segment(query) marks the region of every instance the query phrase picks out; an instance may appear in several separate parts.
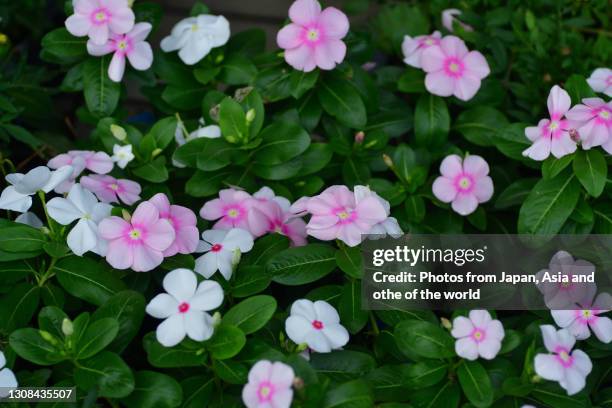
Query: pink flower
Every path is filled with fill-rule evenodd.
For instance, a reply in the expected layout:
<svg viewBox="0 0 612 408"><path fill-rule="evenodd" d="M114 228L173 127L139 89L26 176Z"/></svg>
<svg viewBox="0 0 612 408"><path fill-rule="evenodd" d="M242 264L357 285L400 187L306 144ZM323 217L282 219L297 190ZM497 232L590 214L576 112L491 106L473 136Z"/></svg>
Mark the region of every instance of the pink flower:
<svg viewBox="0 0 612 408"><path fill-rule="evenodd" d="M493 320L487 310L471 310L468 317L460 316L454 319L451 335L456 338L455 349L456 353L461 357L470 360L476 360L479 356L485 359L490 360L496 356L501 348L501 343L505 335L503 327L499 320Z"/></svg>
<svg viewBox="0 0 612 408"><path fill-rule="evenodd" d="M424 50L432 46L440 45L441 34L439 31L435 31L430 35L424 35L413 37L406 35L402 43L402 50L404 57L404 62L407 64L416 68L421 68L421 57Z"/></svg>
<svg viewBox="0 0 612 408"><path fill-rule="evenodd" d="M306 224L301 218L296 218L290 210L290 202L284 197L275 196L273 191L268 187L263 187L253 195L255 202L249 213L249 225L255 236L260 236L266 233L280 233L290 238L293 246L300 246L306 244Z"/></svg>
<svg viewBox="0 0 612 408"><path fill-rule="evenodd" d="M547 103L550 119L541 119L537 127L527 127L525 130L526 137L533 142L532 146L523 151L523 155L537 161L545 160L552 153L554 157L559 158L572 153L576 150L576 143L569 135L570 123L563 117L570 108L571 102L570 95L556 84L551 90L548 97Z"/></svg>
<svg viewBox="0 0 612 408"><path fill-rule="evenodd" d="M368 234L373 226L387 219L387 214L385 208L377 198L373 196L367 197L357 203L354 195L346 186L336 185L328 188L319 195L309 199L307 203L307 210L312 216L306 226L308 234L320 240L330 240L339 239L352 247L361 243L363 234Z"/></svg>
<svg viewBox="0 0 612 408"><path fill-rule="evenodd" d="M579 104L574 106L566 113L566 117L570 120L571 127L577 129L579 136L582 141L582 146L585 150L602 145L607 152L612 154L612 101L606 103L600 98L586 98L581 101L585 104Z"/></svg>
<svg viewBox="0 0 612 408"><path fill-rule="evenodd" d="M462 14L461 10L452 8L450 9L446 9L442 11L441 16L442 24L448 31L453 32L454 30L453 24L456 23L462 27L464 31L470 32L474 30L469 24L464 23L455 17Z"/></svg>
<svg viewBox="0 0 612 408"><path fill-rule="evenodd" d="M193 211L185 207L177 205L171 205L166 195L162 193L158 193L148 201L154 205L159 212L159 218L168 220L174 229L175 233L175 239L172 243L163 253L164 257L169 257L178 253L185 254L190 254L196 250L199 240L199 232L196 226L197 220Z"/></svg>
<svg viewBox="0 0 612 408"><path fill-rule="evenodd" d="M160 218L158 210L152 203L145 201L136 208L129 222L117 216L112 216L101 221L98 227L99 235L108 241L108 247L106 259L111 266L116 269L124 269L131 268L135 271L150 271L162 263L164 257L163 252L171 246L175 239L174 229L168 220Z"/></svg>
<svg viewBox="0 0 612 408"><path fill-rule="evenodd" d="M68 192L77 178L85 168L97 174L105 174L110 172L113 168L113 160L104 152L100 152L77 150L72 150L65 153L57 155L48 162L47 166L52 169L57 169L66 165L72 165L73 172L69 179L56 187L54 191L60 194Z"/></svg>
<svg viewBox="0 0 612 408"><path fill-rule="evenodd" d="M280 48L285 49L285 61L294 68L308 73L317 67L324 70L330 70L343 61L346 53L346 46L342 40L349 31L349 21L344 13L333 7L329 7L321 11L321 6L317 0L296 0L289 9L289 16L292 22L280 30L277 35L277 43Z"/></svg>
<svg viewBox="0 0 612 408"><path fill-rule="evenodd" d="M488 76L490 71L487 61L482 54L477 51L469 51L462 40L454 36L446 36L440 42L439 46L432 46L425 49L421 56L421 66L426 73L425 86L430 93L445 97L453 95L464 101L471 99L477 92L481 85L481 80Z"/></svg>
<svg viewBox="0 0 612 408"><path fill-rule="evenodd" d="M96 195L100 201L107 203L119 203L118 199L128 205L132 205L140 199L141 188L139 184L133 181L125 179L115 179L114 177L106 175L92 175L83 177L79 180L82 186Z"/></svg>
<svg viewBox="0 0 612 408"><path fill-rule="evenodd" d="M612 97L612 69L606 68L598 68L593 71L591 75L587 80L588 83L592 89L596 92L600 92L604 93L607 97Z"/></svg>
<svg viewBox="0 0 612 408"><path fill-rule="evenodd" d="M572 350L576 340L567 329L563 329L558 331L551 325L540 326L545 347L552 354L536 354L534 362L534 367L537 374L542 378L553 381L558 381L560 386L566 390L568 395L576 394L584 388L586 383L586 376L592 371L592 363L587 354L580 350Z"/></svg>
<svg viewBox="0 0 612 408"><path fill-rule="evenodd" d="M102 44L98 44L89 39L87 44L87 48L90 55L96 56L100 56L114 53L108 69L108 74L110 79L116 82L120 82L123 76L125 69L125 60L127 58L134 69L142 71L149 69L151 67L153 59L153 52L149 43L144 41L153 27L148 23L139 23L134 26L132 30L125 34L112 34L106 43Z"/></svg>
<svg viewBox="0 0 612 408"><path fill-rule="evenodd" d="M272 362L265 360L259 360L251 369L248 376L248 382L244 387L242 393L242 399L247 408L289 408L293 398L293 393L292 386L295 376L293 369L289 366L280 362Z"/></svg>
<svg viewBox="0 0 612 408"><path fill-rule="evenodd" d="M89 38L96 44L101 45L106 43L111 33L118 34L122 34L126 33L132 29L134 25L135 16L132 10L129 6L127 0L74 0L74 14L67 18L65 24L68 31L73 35L79 37L89 35Z"/></svg>
<svg viewBox="0 0 612 408"><path fill-rule="evenodd" d="M479 203L487 202L492 197L494 190L492 179L488 175L489 171L489 167L487 163L482 157L474 155L469 155L462 160L458 155L449 155L441 162L440 169L441 176L434 181L432 188L434 194L440 201L451 204L452 209L459 214L465 216L470 214L475 211Z"/></svg>
<svg viewBox="0 0 612 408"><path fill-rule="evenodd" d="M588 302L580 305L581 309L577 310L552 310L551 314L555 322L559 327L568 329L573 336L580 341L589 338L592 331L600 341L606 344L612 342L612 320L605 316L599 316L608 312L612 307L612 296L608 293L602 293L593 300L593 296Z"/></svg>
<svg viewBox="0 0 612 408"><path fill-rule="evenodd" d="M219 198L206 202L200 211L200 216L207 220L218 220L213 227L215 229L223 229L240 228L248 231L255 235L250 229L248 218L249 211L254 204L254 199L246 192L230 188L219 191Z"/></svg>

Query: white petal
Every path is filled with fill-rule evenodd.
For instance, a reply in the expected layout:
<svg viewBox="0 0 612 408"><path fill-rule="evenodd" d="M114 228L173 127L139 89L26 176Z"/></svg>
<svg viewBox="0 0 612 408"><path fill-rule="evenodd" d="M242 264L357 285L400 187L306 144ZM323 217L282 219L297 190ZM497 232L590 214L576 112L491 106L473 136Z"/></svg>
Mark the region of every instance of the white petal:
<svg viewBox="0 0 612 408"><path fill-rule="evenodd" d="M603 343L607 344L612 341L612 321L610 318L603 316L599 316L595 322L590 324L590 328L598 339Z"/></svg>
<svg viewBox="0 0 612 408"><path fill-rule="evenodd" d="M31 212L26 212L22 214L20 214L17 218L16 216L15 222L21 223L24 224L31 226L35 228L40 228L44 225L42 221L39 219L37 215Z"/></svg>
<svg viewBox="0 0 612 408"><path fill-rule="evenodd" d="M179 268L168 273L163 280L163 286L167 293L171 295L179 302L188 301L193 296L196 291L197 281L196 275L192 271L183 268Z"/></svg>
<svg viewBox="0 0 612 408"><path fill-rule="evenodd" d="M564 368L554 355L550 354L536 354L534 361L534 367L537 374L541 377L548 380L555 381L559 381L563 378L564 374Z"/></svg>
<svg viewBox="0 0 612 408"><path fill-rule="evenodd" d="M585 376L589 374L592 370L593 365L588 355L581 350L574 350L571 354L574 360L574 364L575 368Z"/></svg>
<svg viewBox="0 0 612 408"><path fill-rule="evenodd" d="M322 300L314 301L314 307L316 315L316 319L321 321L325 325L329 325L336 324L340 323L340 318L338 313L335 308L328 303Z"/></svg>
<svg viewBox="0 0 612 408"><path fill-rule="evenodd" d="M192 37L184 46L179 52L179 56L184 63L188 65L194 65L206 56L210 52L212 45L210 41L206 38L196 39Z"/></svg>
<svg viewBox="0 0 612 408"><path fill-rule="evenodd" d="M209 252L196 259L194 271L209 279L217 270L217 257L216 253Z"/></svg>
<svg viewBox="0 0 612 408"><path fill-rule="evenodd" d="M222 250L217 255L216 260L217 264L217 268L224 278L229 281L233 273L234 265L233 261L234 257L234 251Z"/></svg>
<svg viewBox="0 0 612 408"><path fill-rule="evenodd" d="M189 301L190 306L195 310L206 311L212 310L220 306L223 301L223 290L218 282L212 281L205 281L201 282L197 289L195 294Z"/></svg>
<svg viewBox="0 0 612 408"><path fill-rule="evenodd" d="M28 195L20 193L16 191L14 186L7 186L2 192L0 196L0 209L9 210L19 212L24 212L28 210L32 204L32 198Z"/></svg>
<svg viewBox="0 0 612 408"><path fill-rule="evenodd" d="M544 344L548 351L554 352L556 348L560 345L557 336L557 332L553 325L544 325L540 327L542 334Z"/></svg>
<svg viewBox="0 0 612 408"><path fill-rule="evenodd" d="M475 327L482 328L486 328L492 319L488 311L484 310L471 310L469 313L469 318L473 323Z"/></svg>
<svg viewBox="0 0 612 408"><path fill-rule="evenodd" d="M453 321L452 326L451 335L456 338L460 338L465 337L471 334L474 329L474 325L473 325L471 320L466 317L462 316L457 316Z"/></svg>
<svg viewBox="0 0 612 408"><path fill-rule="evenodd" d="M163 321L157 328L156 333L156 337L160 344L166 347L172 347L180 343L185 337L186 333L183 316L180 314L175 314Z"/></svg>
<svg viewBox="0 0 612 408"><path fill-rule="evenodd" d="M24 194L33 194L42 189L49 180L52 172L48 167L44 166L40 166L31 170L21 178L19 182L15 186L17 192ZM44 191L48 192L52 189Z"/></svg>
<svg viewBox="0 0 612 408"><path fill-rule="evenodd" d="M323 333L322 331L318 330L310 330L306 335L305 339L305 343L313 350L320 353L326 353L332 351L332 346L327 337Z"/></svg>
<svg viewBox="0 0 612 408"><path fill-rule="evenodd" d="M63 198L57 197L50 200L47 204L47 210L50 217L59 223L63 225L67 225L77 219L81 218L83 214L72 202Z"/></svg>
<svg viewBox="0 0 612 408"><path fill-rule="evenodd" d="M476 343L472 339L468 337L463 338L459 339L455 342L455 350L457 355L468 360L476 360L478 356L478 347Z"/></svg>
<svg viewBox="0 0 612 408"><path fill-rule="evenodd" d="M225 237L228 233L228 230L218 230L212 229L214 230L207 230L202 233L202 239L207 242L213 245L218 243L222 243Z"/></svg>
<svg viewBox="0 0 612 408"><path fill-rule="evenodd" d="M196 341L203 341L209 339L213 334L213 320L211 316L204 312L196 310L189 310L184 317L184 321L186 332L188 337Z"/></svg>
<svg viewBox="0 0 612 408"><path fill-rule="evenodd" d="M2 390L0 390L0 398L4 398L9 394L8 389L12 388L16 388L18 385L16 378L13 372L9 368L5 368L0 371L0 388L5 388Z"/></svg>
<svg viewBox="0 0 612 408"><path fill-rule="evenodd" d="M73 166L67 165L61 167L55 171L51 172L50 178L46 182L42 188L45 193L47 193L54 189L59 185L70 178L74 170Z"/></svg>
<svg viewBox="0 0 612 408"><path fill-rule="evenodd" d="M79 209L82 213L90 215L98 201L93 193L88 190L84 189L79 183L73 185L67 197L68 200L73 203L75 207Z"/></svg>
<svg viewBox="0 0 612 408"><path fill-rule="evenodd" d="M565 374L564 378L560 381L560 385L566 390L568 395L573 395L581 391L585 387L586 383L586 377L582 373L577 370L570 367L565 370Z"/></svg>
<svg viewBox="0 0 612 408"><path fill-rule="evenodd" d="M315 320L317 316L315 310L313 302L307 299L299 299L294 302L291 307L291 311L290 312L291 316L300 316L305 318L309 321Z"/></svg>
<svg viewBox="0 0 612 408"><path fill-rule="evenodd" d="M110 205L106 203L97 203L93 208L93 209L89 215L94 222L99 223L101 220L110 216L113 207Z"/></svg>
<svg viewBox="0 0 612 408"><path fill-rule="evenodd" d="M179 303L171 296L166 293L162 293L157 295L147 304L146 309L146 313L156 318L160 319L164 319L169 317L177 312Z"/></svg>
<svg viewBox="0 0 612 408"><path fill-rule="evenodd" d="M223 240L223 244L224 248L233 250L237 248L243 253L250 251L254 245L254 241L252 235L248 231L238 228L234 228L229 231Z"/></svg>
<svg viewBox="0 0 612 408"><path fill-rule="evenodd" d="M0 353L0 369L4 367L6 364L6 359L4 354L1 350Z"/></svg>
<svg viewBox="0 0 612 408"><path fill-rule="evenodd" d="M307 336L309 332L313 330L313 328L310 321L301 316L296 316L292 315L287 318L285 322L285 330L288 336L291 340L297 344L304 343Z"/></svg>
<svg viewBox="0 0 612 408"><path fill-rule="evenodd" d="M333 350L340 348L344 346L348 343L349 339L349 334L347 330L342 325L338 324L330 324L332 325L325 326L322 330L323 333L327 338Z"/></svg>
<svg viewBox="0 0 612 408"><path fill-rule="evenodd" d="M81 219L70 232L67 237L67 243L69 247L76 255L81 256L86 252L94 249L97 245L97 227L93 221L85 219Z"/></svg>

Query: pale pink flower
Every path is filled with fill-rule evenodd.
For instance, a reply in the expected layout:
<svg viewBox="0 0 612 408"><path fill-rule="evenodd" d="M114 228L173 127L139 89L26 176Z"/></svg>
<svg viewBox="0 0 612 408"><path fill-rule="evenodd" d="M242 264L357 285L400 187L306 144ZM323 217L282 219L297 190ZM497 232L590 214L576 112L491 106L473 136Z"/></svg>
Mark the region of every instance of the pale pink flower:
<svg viewBox="0 0 612 408"><path fill-rule="evenodd" d="M522 155L538 161L546 160L552 152L553 157L559 158L572 153L576 150L576 143L571 137L569 132L570 126L569 121L565 119L564 115L568 112L571 104L570 95L556 84L551 90L548 97L547 103L550 119L543 119L538 123L537 127L526 127L525 134L528 139L533 142L532 146L523 151Z"/></svg>
<svg viewBox="0 0 612 408"><path fill-rule="evenodd" d="M219 191L219 198L206 202L200 211L200 216L207 220L218 220L213 227L215 229L223 229L240 228L248 231L255 235L250 229L248 217L249 211L256 201L247 192L231 188Z"/></svg>
<svg viewBox="0 0 612 408"><path fill-rule="evenodd" d="M292 214L297 217L301 217L307 214L307 209L308 201L312 198L307 196L303 196L296 201L291 205L289 210L291 214Z"/></svg>
<svg viewBox="0 0 612 408"><path fill-rule="evenodd" d="M589 338L592 331L600 341L607 344L612 340L612 320L605 316L599 316L608 312L612 309L612 296L608 293L601 293L595 299L591 298L589 301L579 305L582 309L574 310L552 310L551 313L555 322L559 327L568 329L573 336L580 341Z"/></svg>
<svg viewBox="0 0 612 408"><path fill-rule="evenodd" d="M421 66L426 73L425 84L428 91L435 95L447 97L453 95L464 101L471 99L477 92L481 85L481 80L488 76L490 72L488 64L484 56L479 51L469 51L463 41L455 36L445 36L438 46L430 46L423 51L421 57Z"/></svg>
<svg viewBox="0 0 612 408"><path fill-rule="evenodd" d="M607 103L600 98L586 98L582 100L583 104L578 104L573 107L566 113L566 117L570 120L570 126L578 131L579 136L582 142L581 145L585 150L602 145L608 152L612 154L612 100Z"/></svg>
<svg viewBox="0 0 612 408"><path fill-rule="evenodd" d="M117 216L112 216L101 221L98 227L99 235L108 241L108 247L106 258L109 264L116 269L124 269L131 268L135 271L150 271L162 263L164 257L163 252L168 249L175 239L174 229L168 220L160 218L158 210L152 203L145 201L138 205L129 222Z"/></svg>
<svg viewBox="0 0 612 408"><path fill-rule="evenodd" d="M421 57L424 50L432 46L440 45L441 35L440 31L435 31L431 34L412 37L405 35L402 44L402 52L404 56L404 62L408 65L412 66L416 68L421 68Z"/></svg>
<svg viewBox="0 0 612 408"><path fill-rule="evenodd" d="M376 197L370 196L357 203L354 194L346 186L336 185L328 188L319 195L309 199L307 205L308 212L312 215L306 227L309 235L321 240L330 240L339 239L352 247L362 242L362 235L368 234L375 225L387 219L387 214L384 207Z"/></svg>
<svg viewBox="0 0 612 408"><path fill-rule="evenodd" d="M153 52L150 44L144 40L149 34L152 28L152 24L143 22L135 24L132 30L124 34L112 34L106 43L102 44L97 44L90 39L87 44L87 49L90 55L97 56L101 56L114 53L108 69L109 78L115 82L120 82L123 77L127 58L134 69L141 71L147 70L151 67L153 60Z"/></svg>
<svg viewBox="0 0 612 408"><path fill-rule="evenodd" d="M390 204L367 186L355 185L354 190L355 198L357 205L363 200L369 197L373 197L378 200L385 210L387 217L385 220L376 224L370 229L369 234L373 236L372 238L376 239L385 236L390 236L396 238L400 237L403 233L396 218L390 216Z"/></svg>
<svg viewBox="0 0 612 408"><path fill-rule="evenodd" d="M183 254L190 254L196 250L199 240L199 232L197 228L197 220L195 215L191 209L178 205L171 205L166 195L162 193L158 193L148 200L151 203L156 207L159 212L159 218L168 220L174 229L175 233L175 239L172 243L163 253L164 257L169 257L178 253Z"/></svg>
<svg viewBox="0 0 612 408"><path fill-rule="evenodd" d="M106 175L91 175L80 178L80 183L83 187L92 192L97 196L100 201L107 203L118 203L119 198L124 204L131 205L140 200L141 188L139 184L133 181L125 179L115 179L114 177Z"/></svg>
<svg viewBox="0 0 612 408"><path fill-rule="evenodd" d="M289 408L293 398L293 393L292 386L295 376L293 369L289 366L281 362L272 362L265 360L259 360L251 369L248 376L248 382L244 387L242 393L242 399L247 408Z"/></svg>
<svg viewBox="0 0 612 408"><path fill-rule="evenodd" d="M593 71L591 75L587 80L587 81L590 86L595 92L599 92L604 93L607 97L612 97L612 69L606 68L598 68Z"/></svg>
<svg viewBox="0 0 612 408"><path fill-rule="evenodd" d="M47 166L52 169L57 169L66 165L72 165L73 172L69 179L57 186L54 191L59 194L67 193L75 183L77 177L86 169L98 174L108 174L113 168L113 162L109 155L104 152L99 152L79 150L73 150L60 154L49 160Z"/></svg>
<svg viewBox="0 0 612 408"><path fill-rule="evenodd" d="M289 9L289 16L292 22L280 30L277 35L277 43L279 47L285 50L284 54L286 62L294 68L306 72L312 71L317 67L324 70L330 70L343 61L346 54L346 45L342 40L349 31L349 21L345 14L336 8L330 7L321 10L321 6L317 0L296 0Z"/></svg>
<svg viewBox="0 0 612 408"><path fill-rule="evenodd" d="M469 25L460 21L457 17L462 14L461 10L453 8L449 9L442 10L441 16L442 24L448 31L453 32L454 30L453 24L456 22L458 24L466 31L469 32L473 31L473 28Z"/></svg>
<svg viewBox="0 0 612 408"><path fill-rule="evenodd" d="M457 339L455 343L455 352L461 357L470 360L476 360L479 356L485 359L490 360L496 356L501 348L501 343L505 335L503 327L499 320L493 320L487 310L471 310L468 317L460 316L454 319L451 335Z"/></svg>
<svg viewBox="0 0 612 408"><path fill-rule="evenodd" d="M586 378L592 369L592 363L587 354L580 350L572 350L577 339L566 329L562 329L558 331L551 325L544 325L539 327L542 332L543 340L545 347L551 354L536 354L534 362L534 367L537 374L544 379L559 382L560 386L566 390L568 395L573 395L584 389L586 382Z"/></svg>
<svg viewBox="0 0 612 408"><path fill-rule="evenodd" d="M290 238L293 246L300 246L306 244L306 223L301 219L296 217L290 210L291 204L286 198L275 195L273 191L268 187L263 187L252 196L256 200L249 213L249 223L251 230L255 236L260 236L266 233L279 233Z"/></svg>
<svg viewBox="0 0 612 408"><path fill-rule="evenodd" d="M89 38L96 44L101 45L106 43L111 34L123 34L128 32L133 28L134 24L135 16L128 4L128 0L74 0L74 14L67 18L65 24L68 31L73 35L79 37L89 35Z"/></svg>
<svg viewBox="0 0 612 408"><path fill-rule="evenodd" d="M494 190L492 178L488 176L489 171L489 167L487 163L482 157L475 155L469 155L462 160L458 155L449 155L441 162L440 169L441 176L435 179L432 187L433 193L440 201L451 204L452 209L459 214L465 216L470 214L475 211L479 203L487 202L492 197Z"/></svg>

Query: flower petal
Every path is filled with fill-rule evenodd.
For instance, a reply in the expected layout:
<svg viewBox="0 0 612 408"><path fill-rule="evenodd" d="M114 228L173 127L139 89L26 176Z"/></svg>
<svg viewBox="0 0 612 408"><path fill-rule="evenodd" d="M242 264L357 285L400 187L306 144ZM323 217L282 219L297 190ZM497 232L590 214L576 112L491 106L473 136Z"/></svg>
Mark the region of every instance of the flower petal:
<svg viewBox="0 0 612 408"><path fill-rule="evenodd" d="M345 37L349 30L349 21L346 15L341 11L334 7L326 7L320 14L318 21L320 26L324 31L326 39L334 39L339 40Z"/></svg>
<svg viewBox="0 0 612 408"><path fill-rule="evenodd" d="M555 381L559 381L563 378L565 370L561 364L555 356L550 354L536 354L534 361L534 367L537 374L541 377L548 380Z"/></svg>
<svg viewBox="0 0 612 408"><path fill-rule="evenodd" d="M59 197L57 197L50 200L47 204L47 210L50 217L62 225L67 225L71 223L75 220L80 218L83 216L83 212L76 207L70 200Z"/></svg>
<svg viewBox="0 0 612 408"><path fill-rule="evenodd" d="M67 245L76 255L81 256L85 253L93 249L97 246L97 228L93 221L86 219L80 219L78 223L73 227L67 237Z"/></svg>
<svg viewBox="0 0 612 408"><path fill-rule="evenodd" d="M148 42L137 42L131 52L126 55L132 67L137 70L143 71L148 69L151 67L153 60L153 52L151 47Z"/></svg>
<svg viewBox="0 0 612 408"><path fill-rule="evenodd" d="M285 49L289 49L297 47L303 43L301 35L304 28L298 25L294 24L288 24L281 29L277 34L277 44L280 48Z"/></svg>
<svg viewBox="0 0 612 408"><path fill-rule="evenodd" d="M0 209L10 210L22 213L26 211L31 207L32 203L32 198L28 195L17 192L14 186L7 186L2 192L0 196Z"/></svg>
<svg viewBox="0 0 612 408"><path fill-rule="evenodd" d="M198 341L205 341L212 337L214 331L213 320L211 316L204 312L196 310L189 310L184 316L184 323L187 336L193 340Z"/></svg>
<svg viewBox="0 0 612 408"><path fill-rule="evenodd" d="M165 290L179 302L187 302L192 298L196 291L197 281L196 275L192 271L183 268L179 268L168 273L164 278L162 283Z"/></svg>
<svg viewBox="0 0 612 408"><path fill-rule="evenodd" d="M160 319L164 319L169 317L177 312L179 304L175 298L170 295L166 293L160 293L153 298L146 306L146 313L156 318Z"/></svg>
<svg viewBox="0 0 612 408"><path fill-rule="evenodd" d="M298 25L306 26L317 21L321 12L321 6L317 0L297 0L289 7L289 16L293 23L300 24Z"/></svg>
<svg viewBox="0 0 612 408"><path fill-rule="evenodd" d="M125 56L117 52L116 51L111 60L108 70L108 74L110 79L115 82L120 82L123 77L125 69Z"/></svg>
<svg viewBox="0 0 612 408"><path fill-rule="evenodd" d="M186 334L185 326L183 316L180 314L174 314L162 322L156 329L156 338L164 347L172 347L180 343L184 338Z"/></svg>
<svg viewBox="0 0 612 408"><path fill-rule="evenodd" d="M194 309L202 311L209 311L217 308L223 303L223 290L218 282L208 280L200 283L193 297L189 301L189 303Z"/></svg>

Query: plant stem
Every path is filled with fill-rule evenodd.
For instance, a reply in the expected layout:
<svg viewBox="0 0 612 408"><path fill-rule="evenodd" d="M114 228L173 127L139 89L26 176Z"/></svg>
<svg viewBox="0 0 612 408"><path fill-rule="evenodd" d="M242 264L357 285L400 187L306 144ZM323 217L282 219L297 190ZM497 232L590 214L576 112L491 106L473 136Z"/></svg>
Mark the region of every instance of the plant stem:
<svg viewBox="0 0 612 408"><path fill-rule="evenodd" d="M45 194L44 192L39 190L38 193L39 198L41 201L43 208L48 224L51 236L54 238L55 234L53 226L53 222L48 213L46 203Z"/></svg>

